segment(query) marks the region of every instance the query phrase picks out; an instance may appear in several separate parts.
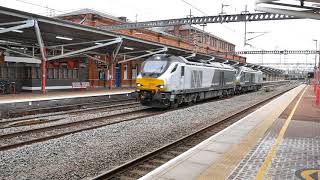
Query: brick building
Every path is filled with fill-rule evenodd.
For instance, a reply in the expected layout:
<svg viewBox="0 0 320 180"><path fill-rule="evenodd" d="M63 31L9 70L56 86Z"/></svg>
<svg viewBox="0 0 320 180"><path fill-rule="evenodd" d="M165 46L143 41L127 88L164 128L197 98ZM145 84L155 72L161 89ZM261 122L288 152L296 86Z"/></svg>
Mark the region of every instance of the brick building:
<svg viewBox="0 0 320 180"><path fill-rule="evenodd" d="M190 42L188 38L190 33L189 26L181 26L161 28L143 29L136 30L132 29L128 30L117 30L115 32L141 39L188 50L192 51L196 50L196 52L208 54L212 54L219 52L234 51L235 45L209 33L205 33L203 37L203 31L194 27L191 28L192 42ZM117 17L90 9L82 9L80 10L61 15L58 18L89 26L112 25L126 23L127 19L124 17ZM115 74L114 75L115 79L113 80L116 87L131 87L135 85L135 79L140 69L142 60L135 60L125 63L117 64L114 70ZM89 73L89 80L92 85L96 87L104 86L108 83L109 79L108 75L110 71L110 67L107 65L98 64L89 59L88 67ZM245 58L237 55L229 56L230 55L223 57L229 60L234 60L242 62L245 62ZM101 56L102 60L107 59L111 59ZM109 62L105 63L109 65Z"/></svg>
<svg viewBox="0 0 320 180"><path fill-rule="evenodd" d="M69 89L73 88L73 84L79 82L89 82L90 87L99 88L110 88L111 83L113 87L134 87L136 77L140 70L142 59L139 59L119 64L110 63L112 59L111 54L103 55L92 55L94 58L84 56L80 57L76 56L62 59L48 61L46 67L46 73L47 89ZM174 47L188 51L195 51L204 54L214 54L218 52L230 51L234 50L234 45L220 38L208 33L204 33L199 29L192 27L191 32L193 42L189 41L189 33L190 31L188 26L178 26L174 27L168 27L161 29L157 28L133 30L119 30L115 33L121 34L146 41L167 46ZM15 82L17 91L24 90L41 90L41 61L33 62L23 62L17 59L14 54L1 49L0 62L0 80L6 80L10 82ZM122 17L116 17L90 9L82 9L82 10L71 12L54 18L66 20L78 24L95 27L102 25L113 25L127 22L126 18ZM223 57L226 59L245 62L245 58L240 56L235 55ZM15 47L22 51L31 51L31 48L25 47ZM131 47L126 47L122 46L122 48L127 48L127 51L136 51ZM60 52L51 51L47 51L51 56ZM120 59L124 58L124 55L119 54L117 57ZM68 32L71 37L73 32Z"/></svg>

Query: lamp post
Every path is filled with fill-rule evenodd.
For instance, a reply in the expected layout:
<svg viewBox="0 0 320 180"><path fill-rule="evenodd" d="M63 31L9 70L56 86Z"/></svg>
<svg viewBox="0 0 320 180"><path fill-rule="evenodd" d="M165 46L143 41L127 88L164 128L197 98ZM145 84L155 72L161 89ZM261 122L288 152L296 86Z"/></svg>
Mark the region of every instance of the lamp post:
<svg viewBox="0 0 320 180"><path fill-rule="evenodd" d="M316 105L318 105L319 107L320 103L320 52L319 54L318 68L317 71L318 69L317 74L317 81L316 96Z"/></svg>
<svg viewBox="0 0 320 180"><path fill-rule="evenodd" d="M314 70L314 92L316 92L316 90L317 84L316 86L317 83L317 79L316 81L317 77L317 64L316 66L317 53L315 53L315 57ZM312 40L315 41L316 49L315 48L316 52L318 47L316 46L318 46L317 41L316 39L315 39Z"/></svg>

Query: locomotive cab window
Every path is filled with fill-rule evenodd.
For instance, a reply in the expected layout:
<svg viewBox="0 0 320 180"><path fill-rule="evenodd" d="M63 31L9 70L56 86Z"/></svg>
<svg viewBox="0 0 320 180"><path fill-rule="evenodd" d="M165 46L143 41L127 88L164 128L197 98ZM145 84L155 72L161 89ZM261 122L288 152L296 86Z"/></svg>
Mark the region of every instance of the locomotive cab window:
<svg viewBox="0 0 320 180"><path fill-rule="evenodd" d="M175 72L178 66L178 64L176 64L172 70L171 73Z"/></svg>
<svg viewBox="0 0 320 180"><path fill-rule="evenodd" d="M160 76L165 72L166 72L168 68L175 60L170 57L171 56L165 55L158 55L149 58L142 64L141 71L141 75L147 77L152 77L156 78Z"/></svg>
<svg viewBox="0 0 320 180"><path fill-rule="evenodd" d="M142 76L155 77L159 77L167 68L168 61L160 61L152 60L150 61L145 61L142 66L141 72Z"/></svg>

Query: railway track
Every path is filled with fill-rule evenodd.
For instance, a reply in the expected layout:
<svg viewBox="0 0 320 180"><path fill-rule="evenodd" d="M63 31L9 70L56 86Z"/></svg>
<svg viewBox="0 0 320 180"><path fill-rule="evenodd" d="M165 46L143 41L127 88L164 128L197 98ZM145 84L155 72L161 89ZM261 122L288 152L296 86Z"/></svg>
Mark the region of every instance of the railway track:
<svg viewBox="0 0 320 180"><path fill-rule="evenodd" d="M25 145L48 140L60 137L74 133L80 132L97 128L116 123L152 116L164 113L173 110L169 110L157 112L151 112L145 109L136 111L104 116L102 117L83 120L54 125L22 131L6 134L0 135L0 151L4 150L11 149ZM127 108L141 106L136 102L133 103L128 103L108 106L88 109L88 111L94 111L103 112L102 109L112 109L113 112L123 107ZM19 126L35 124L40 122L30 122L26 123L22 120L30 120L28 119L19 120L19 122L15 122L11 121L13 123L22 124ZM79 115L82 113L88 113L82 109L70 113L73 113ZM46 122L58 121L62 118L57 118ZM212 101L216 101L217 99L206 101L199 103L206 103ZM231 97L224 97L217 100L222 100ZM1 126L5 123L9 123L10 121L0 123ZM58 112L62 114L71 112ZM113 119L118 118L117 121ZM56 116L57 112L53 115Z"/></svg>
<svg viewBox="0 0 320 180"><path fill-rule="evenodd" d="M66 123L60 124L39 128L6 134L0 136L0 151L11 149L15 148L34 143L45 141L56 138L71 134L89 130L98 128L109 125L126 121L130 121L138 119L152 116L164 113L166 111L153 111L150 107L149 109L145 109L117 114L110 115L102 117L95 118Z"/></svg>
<svg viewBox="0 0 320 180"><path fill-rule="evenodd" d="M34 108L26 110L21 111L23 112L16 111L12 111L8 112L8 117L10 118L23 117L21 116L34 115L39 114L56 112L63 111L68 111L76 109L92 107L93 106L98 105L100 106L104 104L110 104L122 102L131 102L135 100L131 98L132 99L117 99L105 101L90 102L84 103L57 106L40 108Z"/></svg>
<svg viewBox="0 0 320 180"><path fill-rule="evenodd" d="M107 112L124 109L125 108L133 108L138 107L141 105L139 103L133 100L129 100L131 101L125 101L128 103L117 104L104 106L94 107L84 109L80 109L68 111L64 111L58 112L51 114L42 114L31 117L20 118L18 119L0 121L0 129L2 129L14 127L31 125L38 124L48 123L61 120L65 118L64 117L60 117L52 119L48 119L48 118L58 116L67 115L71 115L80 116L84 114L98 112Z"/></svg>
<svg viewBox="0 0 320 180"><path fill-rule="evenodd" d="M105 126L126 121L136 120L142 118L148 117L165 113L166 112L173 111L175 110L153 111L152 112L152 108L149 108L136 111L132 111L118 114L109 115L101 117L60 124L16 132L0 135L0 151L17 148L22 146L57 138L71 134L93 129L99 128ZM139 107L141 103L133 102L131 103L119 104L102 107L93 108L87 109L82 109L70 112L66 111L55 113L51 116L55 116L65 114L77 114L77 116L90 111L94 111L103 112L102 109L110 109L111 111L115 111L121 109L124 107L127 109L130 108ZM32 124L39 124L45 122L33 122L34 118L22 118L22 119L3 122L0 122L0 127L8 124L9 123L15 123L17 126L11 126L7 128L17 127L21 122L20 126L24 126ZM208 100L196 104L207 103L213 101L218 101L226 99L232 97L225 97L223 98ZM60 120L64 118L57 118L55 119L44 121L48 123ZM50 117L45 115L39 115L38 117ZM183 106L178 109L189 107L187 106ZM27 123L26 121L32 121Z"/></svg>
<svg viewBox="0 0 320 180"><path fill-rule="evenodd" d="M104 172L97 176L91 179L97 180L104 179L111 179L115 180L120 179L135 179L139 178L143 176L165 163L186 151L198 144L204 140L226 128L255 110L273 99L294 88L294 86L282 92L272 96L243 109L237 111L232 114L222 117L206 127L179 139L156 150L146 154L122 165L108 171Z"/></svg>

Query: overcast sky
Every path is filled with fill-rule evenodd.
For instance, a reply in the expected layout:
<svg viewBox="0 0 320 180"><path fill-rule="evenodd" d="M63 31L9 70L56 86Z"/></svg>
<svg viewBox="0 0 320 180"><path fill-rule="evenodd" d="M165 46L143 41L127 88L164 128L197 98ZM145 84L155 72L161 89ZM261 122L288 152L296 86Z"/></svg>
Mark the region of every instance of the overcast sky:
<svg viewBox="0 0 320 180"><path fill-rule="evenodd" d="M100 0L57 0L53 1L45 0L1 0L0 5L7 7L48 16L50 12L48 9L37 6L38 5L55 9L55 15L83 8L91 8L106 13L117 16L125 16L134 22L137 17L137 21L143 21L176 18L187 17L191 8L193 16L216 15L221 12L221 3L231 5L223 9L228 14L241 13L245 8L246 3L250 12L254 12L254 0L199 0L195 1L187 0ZM310 50L315 49L315 43L311 39L318 39L320 43L320 21L314 20L284 20L280 21L248 22L247 29L248 32L267 32L269 33L248 42L257 49L250 47L244 47L244 23L214 24L209 24L206 28L207 31L237 45L235 50L256 50L260 49L271 50L281 50L285 49L290 50ZM281 57L281 62L293 62L291 63L301 62L305 63L306 61L310 63L314 61L314 55L289 55ZM270 62L280 62L280 55L252 55L247 57L249 62L261 63L263 58L263 63ZM184 2L192 4L195 8ZM255 35L248 35L249 38ZM27 4L32 3L36 5Z"/></svg>

